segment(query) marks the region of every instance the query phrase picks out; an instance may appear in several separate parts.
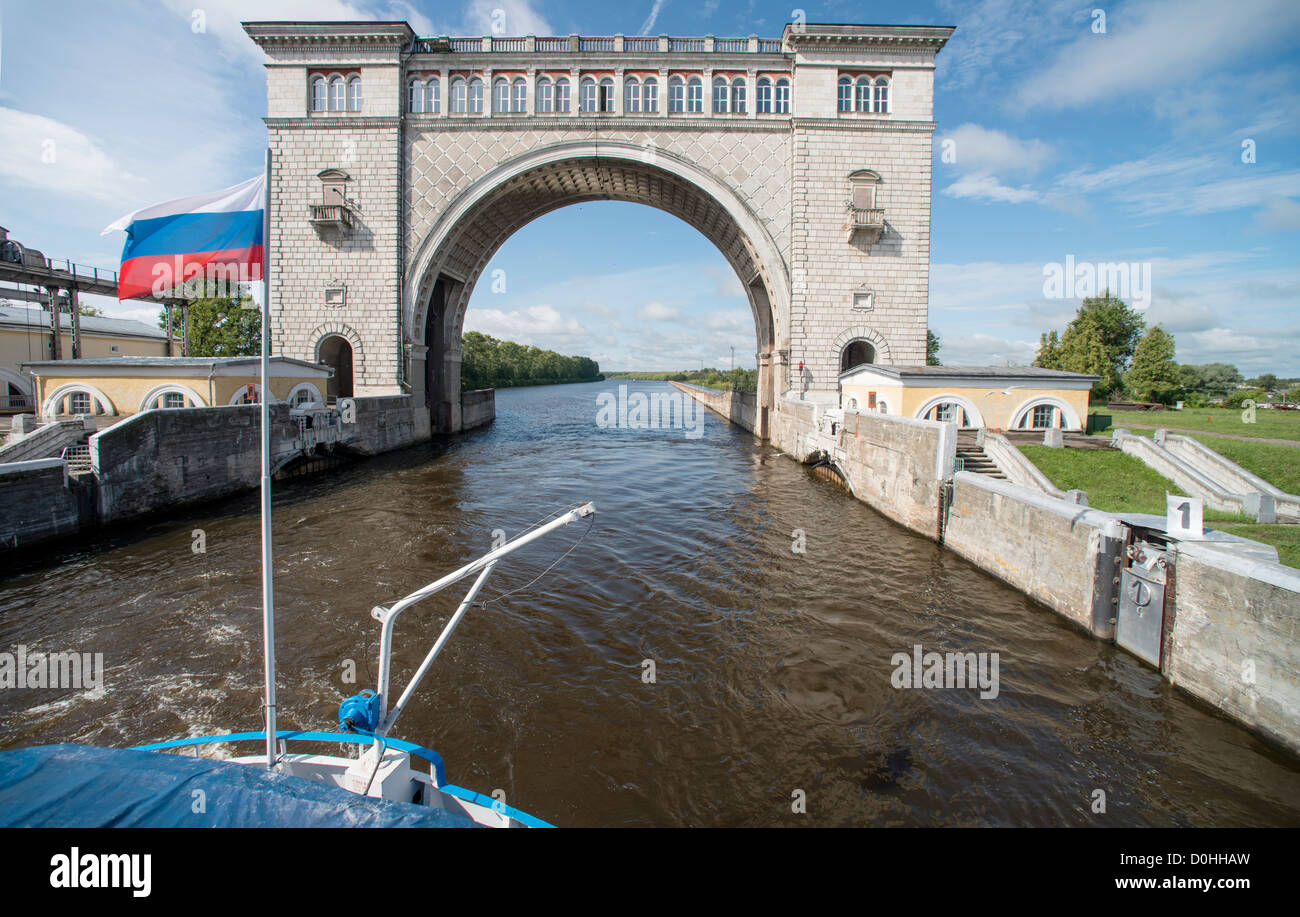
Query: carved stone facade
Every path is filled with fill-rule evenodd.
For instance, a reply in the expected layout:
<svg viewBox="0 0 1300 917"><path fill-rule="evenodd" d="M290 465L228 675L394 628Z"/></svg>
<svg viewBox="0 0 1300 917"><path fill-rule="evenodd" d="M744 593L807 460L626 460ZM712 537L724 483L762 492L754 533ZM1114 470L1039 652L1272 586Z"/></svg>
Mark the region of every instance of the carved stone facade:
<svg viewBox="0 0 1300 917"><path fill-rule="evenodd" d="M833 401L844 348L855 341L870 342L877 361L924 364L928 295L933 66L950 28L904 26L788 26L780 39L560 38L418 39L405 23L248 23L245 31L266 51L272 176L273 345L285 356L314 359L324 338L346 328L357 394L411 393L430 406L435 430L459 430L460 337L466 305L489 259L511 234L543 213L585 200L614 199L648 204L678 216L710 238L737 272L754 312L761 436L784 394Z"/></svg>

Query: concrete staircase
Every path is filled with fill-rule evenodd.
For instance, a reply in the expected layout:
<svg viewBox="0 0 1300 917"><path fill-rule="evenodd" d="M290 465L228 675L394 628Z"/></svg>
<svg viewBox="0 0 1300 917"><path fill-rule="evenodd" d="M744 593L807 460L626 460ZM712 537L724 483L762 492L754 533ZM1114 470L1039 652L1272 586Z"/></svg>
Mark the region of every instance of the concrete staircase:
<svg viewBox="0 0 1300 917"><path fill-rule="evenodd" d="M978 444L976 431L958 431L956 447L956 455L959 460L961 470L988 476L1000 480L1007 480L1007 476L993 459L989 457L982 446Z"/></svg>

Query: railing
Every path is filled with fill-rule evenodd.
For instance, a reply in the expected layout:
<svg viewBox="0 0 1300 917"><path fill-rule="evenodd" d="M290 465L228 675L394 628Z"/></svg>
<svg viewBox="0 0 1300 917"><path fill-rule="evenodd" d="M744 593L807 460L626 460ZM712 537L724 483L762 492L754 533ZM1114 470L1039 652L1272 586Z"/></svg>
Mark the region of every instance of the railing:
<svg viewBox="0 0 1300 917"><path fill-rule="evenodd" d="M642 36L619 37L549 36L545 37L512 37L416 39L413 46L414 53L435 53L448 50L454 53L475 53L488 51L500 53L525 53L529 52L546 54L577 52L630 53L642 54L660 52L660 37ZM668 53L700 53L708 51L711 44L713 52L778 54L782 52L781 39L721 38L670 38L666 41Z"/></svg>
<svg viewBox="0 0 1300 917"><path fill-rule="evenodd" d="M93 469L89 445L68 445L62 450L61 457L67 464L69 474L75 474L90 473Z"/></svg>
<svg viewBox="0 0 1300 917"><path fill-rule="evenodd" d="M310 220L313 224L329 224L348 228L351 224L351 212L347 205L341 204L309 204Z"/></svg>
<svg viewBox="0 0 1300 917"><path fill-rule="evenodd" d="M852 216L853 225L856 227L880 227L884 225L883 209L879 208L850 208Z"/></svg>

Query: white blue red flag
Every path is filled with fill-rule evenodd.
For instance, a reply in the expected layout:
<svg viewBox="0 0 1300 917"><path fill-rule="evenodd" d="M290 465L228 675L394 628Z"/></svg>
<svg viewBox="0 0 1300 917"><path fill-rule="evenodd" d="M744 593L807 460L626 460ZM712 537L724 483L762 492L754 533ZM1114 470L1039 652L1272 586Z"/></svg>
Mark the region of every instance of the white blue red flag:
<svg viewBox="0 0 1300 917"><path fill-rule="evenodd" d="M264 174L223 190L152 205L122 217L104 229L102 235L118 230L127 231L118 283L118 297L123 300L150 294L161 296L197 277L245 281L262 280L265 191Z"/></svg>

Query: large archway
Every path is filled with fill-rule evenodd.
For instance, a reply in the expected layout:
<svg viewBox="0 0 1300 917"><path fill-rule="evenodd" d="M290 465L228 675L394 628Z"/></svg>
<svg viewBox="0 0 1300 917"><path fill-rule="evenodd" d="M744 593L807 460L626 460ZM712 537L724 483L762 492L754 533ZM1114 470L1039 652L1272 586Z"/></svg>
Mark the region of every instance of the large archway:
<svg viewBox="0 0 1300 917"><path fill-rule="evenodd" d="M510 236L532 220L565 206L593 200L618 200L648 205L672 214L697 229L715 245L738 275L754 317L758 377L757 435L768 437L773 398L774 357L788 347L789 274L783 258L762 224L728 185L712 174L676 156L626 143L591 142L565 143L532 152L498 165L458 196L446 207L414 254L406 277L404 302L411 389L428 404L434 432L454 432L460 428L460 343L464 318L473 289L492 256Z"/></svg>

